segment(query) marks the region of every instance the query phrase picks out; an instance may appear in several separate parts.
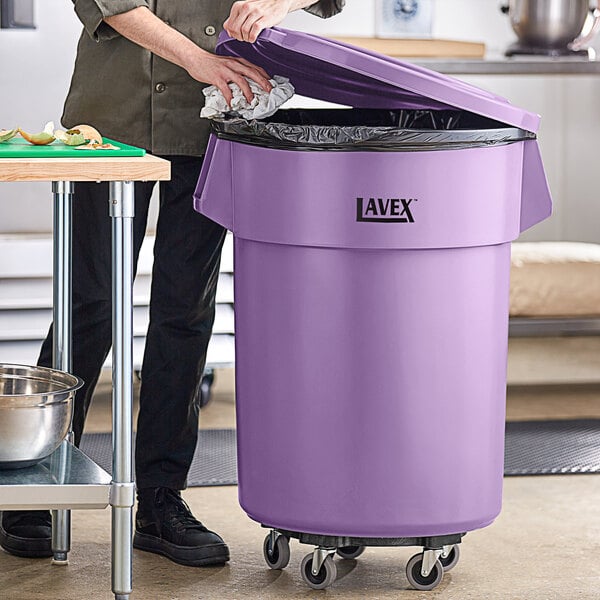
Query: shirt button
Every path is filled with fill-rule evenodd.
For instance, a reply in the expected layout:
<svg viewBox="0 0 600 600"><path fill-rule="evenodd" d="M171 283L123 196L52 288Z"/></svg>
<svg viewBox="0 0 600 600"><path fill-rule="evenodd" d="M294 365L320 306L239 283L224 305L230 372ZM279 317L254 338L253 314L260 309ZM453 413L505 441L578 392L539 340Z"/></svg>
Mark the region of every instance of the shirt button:
<svg viewBox="0 0 600 600"><path fill-rule="evenodd" d="M216 31L215 27L211 25L207 25L204 30L206 35L211 36L215 35Z"/></svg>
<svg viewBox="0 0 600 600"><path fill-rule="evenodd" d="M166 89L166 85L163 83L157 83L155 87L155 91L158 93L163 93Z"/></svg>

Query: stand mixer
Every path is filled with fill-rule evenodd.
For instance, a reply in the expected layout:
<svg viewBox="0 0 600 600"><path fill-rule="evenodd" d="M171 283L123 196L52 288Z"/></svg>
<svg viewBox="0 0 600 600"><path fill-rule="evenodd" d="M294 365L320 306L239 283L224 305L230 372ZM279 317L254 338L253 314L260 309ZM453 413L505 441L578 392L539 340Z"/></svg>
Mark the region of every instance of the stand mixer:
<svg viewBox="0 0 600 600"><path fill-rule="evenodd" d="M589 0L509 0L501 6L502 13L508 14L512 27L519 39L506 50L506 56L524 55L559 56L575 56L592 57L593 49L586 47L600 29L600 11L597 6L591 6ZM591 17L591 25L587 33L582 33Z"/></svg>

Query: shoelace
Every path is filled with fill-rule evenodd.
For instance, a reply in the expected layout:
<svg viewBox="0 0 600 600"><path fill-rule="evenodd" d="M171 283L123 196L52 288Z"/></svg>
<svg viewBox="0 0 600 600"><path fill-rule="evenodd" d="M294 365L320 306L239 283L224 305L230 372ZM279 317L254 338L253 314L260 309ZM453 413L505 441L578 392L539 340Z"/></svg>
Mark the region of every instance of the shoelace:
<svg viewBox="0 0 600 600"><path fill-rule="evenodd" d="M205 532L209 530L204 525L193 516L189 507L180 495L176 492L168 488L162 488L159 494L163 497L159 499L163 504L165 508L165 515L172 527L180 531L188 529L194 529Z"/></svg>

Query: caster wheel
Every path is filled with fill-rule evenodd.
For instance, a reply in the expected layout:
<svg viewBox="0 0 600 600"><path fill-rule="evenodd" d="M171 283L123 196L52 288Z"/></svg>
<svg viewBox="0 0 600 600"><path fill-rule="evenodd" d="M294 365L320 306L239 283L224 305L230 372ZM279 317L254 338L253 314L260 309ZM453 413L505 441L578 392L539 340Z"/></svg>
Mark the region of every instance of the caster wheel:
<svg viewBox="0 0 600 600"><path fill-rule="evenodd" d="M444 571L438 559L434 565L431 571L427 577L424 577L421 573L422 561L423 559L422 554L416 554L408 561L406 568L406 575L409 582L415 589L422 591L428 591L437 587L442 579Z"/></svg>
<svg viewBox="0 0 600 600"><path fill-rule="evenodd" d="M325 560L319 572L316 576L312 573L313 557L312 553L305 556L301 565L301 572L302 578L307 585L313 589L318 590L326 589L335 582L337 575L337 569L332 557L328 556Z"/></svg>
<svg viewBox="0 0 600 600"><path fill-rule="evenodd" d="M338 548L336 552L339 557L343 559L355 559L362 555L365 550L365 546L347 546L345 547Z"/></svg>
<svg viewBox="0 0 600 600"><path fill-rule="evenodd" d="M455 567L459 560L460 556L460 551L458 545L454 545L446 558L440 556L439 561L443 568L444 572L449 571Z"/></svg>
<svg viewBox="0 0 600 600"><path fill-rule="evenodd" d="M271 536L267 535L264 541L263 548L263 554L265 561L270 568L276 570L284 569L288 565L290 558L290 554L289 539L282 535L279 535L276 539L274 548L270 549L270 542Z"/></svg>
<svg viewBox="0 0 600 600"><path fill-rule="evenodd" d="M201 380L201 382L197 392L197 399L199 407L202 408L206 407L210 402L212 398L212 386L214 382L214 372L210 370L205 372Z"/></svg>

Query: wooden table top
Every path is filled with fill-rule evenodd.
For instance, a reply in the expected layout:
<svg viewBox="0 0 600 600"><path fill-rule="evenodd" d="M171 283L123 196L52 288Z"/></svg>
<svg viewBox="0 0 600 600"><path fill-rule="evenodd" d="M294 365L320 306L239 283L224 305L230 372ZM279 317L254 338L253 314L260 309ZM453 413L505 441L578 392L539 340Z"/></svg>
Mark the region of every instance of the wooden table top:
<svg viewBox="0 0 600 600"><path fill-rule="evenodd" d="M0 182L53 181L158 181L170 179L170 162L166 160L148 154L142 157L102 157L62 158L37 158L33 159L15 158L0 159Z"/></svg>

